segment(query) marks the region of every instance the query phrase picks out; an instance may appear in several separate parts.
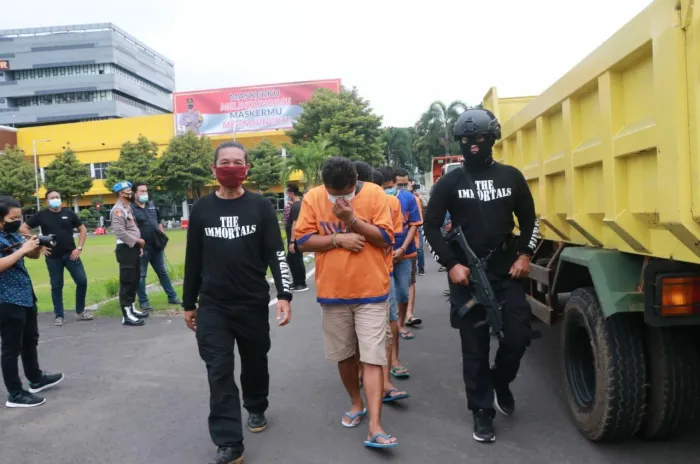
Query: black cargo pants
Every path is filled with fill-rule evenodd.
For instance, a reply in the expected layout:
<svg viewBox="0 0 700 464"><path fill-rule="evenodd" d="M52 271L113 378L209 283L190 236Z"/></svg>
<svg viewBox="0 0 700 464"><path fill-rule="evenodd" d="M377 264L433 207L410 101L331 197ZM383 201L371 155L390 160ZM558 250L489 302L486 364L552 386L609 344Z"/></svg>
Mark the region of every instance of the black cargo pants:
<svg viewBox="0 0 700 464"><path fill-rule="evenodd" d="M131 248L124 244L118 244L116 248L116 256L119 266L119 299L121 308L131 306L135 301L140 281L140 248L135 247Z"/></svg>
<svg viewBox="0 0 700 464"><path fill-rule="evenodd" d="M196 333L200 356L206 365L210 390L210 411L208 420L210 435L215 445L222 447L231 447L243 452L243 438L241 406L239 391L234 378L234 347L237 342L241 363L241 374L240 378L243 395L243 407L250 413L264 413L268 407L269 381L268 360L267 356L271 346L269 319L269 308L266 303L223 308L210 306L203 302L197 312Z"/></svg>
<svg viewBox="0 0 700 464"><path fill-rule="evenodd" d="M508 385L516 378L522 358L531 341L531 309L526 299L522 282L508 277L492 278L491 284L498 300L503 306L504 337L500 342L493 371L490 367L490 328L484 323L486 316L484 308L478 305L473 308L460 320L456 315L456 310L471 297L470 288L450 283L451 325L459 329L463 362L463 374L468 402L468 408L473 411L484 410L494 416L494 385Z"/></svg>

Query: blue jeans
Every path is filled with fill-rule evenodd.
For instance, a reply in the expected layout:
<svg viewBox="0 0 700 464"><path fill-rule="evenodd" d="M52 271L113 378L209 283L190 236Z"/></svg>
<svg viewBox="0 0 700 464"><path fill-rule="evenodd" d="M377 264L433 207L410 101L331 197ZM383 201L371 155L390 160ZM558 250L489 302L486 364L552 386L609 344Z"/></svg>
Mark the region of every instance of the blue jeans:
<svg viewBox="0 0 700 464"><path fill-rule="evenodd" d="M393 272L390 276L390 290L389 297L390 319L391 322L398 321L398 308L396 298L396 293Z"/></svg>
<svg viewBox="0 0 700 464"><path fill-rule="evenodd" d="M164 251L155 251L146 247L143 255L140 259L140 282L138 292L138 297L141 307L148 305L148 294L146 290L146 281L149 262L159 278L160 284L167 296L170 303L178 299L177 294L174 289L172 283L165 265Z"/></svg>
<svg viewBox="0 0 700 464"><path fill-rule="evenodd" d="M63 293L64 281L64 269L67 269L76 285L75 309L77 314L82 314L85 308L85 303L87 288L87 279L84 267L80 258L75 261L70 260L70 255L65 255L61 257L46 257L46 263L50 278L52 299L54 309L55 317L64 317Z"/></svg>
<svg viewBox="0 0 700 464"><path fill-rule="evenodd" d="M425 266L425 261L423 248L424 244L424 238L423 229L424 228L420 227L417 232L419 235L419 244L417 252L417 265L419 271L423 270Z"/></svg>
<svg viewBox="0 0 700 464"><path fill-rule="evenodd" d="M413 260L411 259L404 259L394 264L393 277L395 288L395 296L397 304L408 303L409 299L409 286L410 288Z"/></svg>

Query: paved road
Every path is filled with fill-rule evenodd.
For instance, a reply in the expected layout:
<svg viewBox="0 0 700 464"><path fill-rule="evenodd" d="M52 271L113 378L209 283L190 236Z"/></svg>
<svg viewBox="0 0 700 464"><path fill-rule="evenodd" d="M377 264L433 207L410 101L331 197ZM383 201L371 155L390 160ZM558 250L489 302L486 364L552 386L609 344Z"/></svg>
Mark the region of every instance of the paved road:
<svg viewBox="0 0 700 464"><path fill-rule="evenodd" d="M270 426L262 435L246 434L246 463L322 464L383 463L392 461L406 463L547 463L600 464L687 463L700 461L699 435L665 445L638 441L612 446L595 446L581 437L568 419L559 382L557 329L542 328L544 335L528 352L514 390L519 404L515 418L497 420L497 444L480 446L471 439L471 418L466 412L457 335L449 326L442 292L445 276L430 262L428 275L419 279L418 306L425 323L414 340L402 342L402 357L413 372L412 379L401 383L413 396L404 407L385 407L384 423L389 432L399 436L400 447L389 453L370 452L362 447L367 428L345 430L339 423L348 403L334 365L324 360L318 310L312 291L295 296L293 324L285 328L273 328L271 406L268 414ZM58 389L47 393L48 404L32 410L0 409L0 463L190 464L207 462L214 452L206 427L208 396L204 365L199 359L193 334L186 330L180 318L153 318L142 328L122 328L116 320L100 320L93 323L70 323L59 329L51 326L50 318L43 316L40 355L44 368L62 370L68 376Z"/></svg>

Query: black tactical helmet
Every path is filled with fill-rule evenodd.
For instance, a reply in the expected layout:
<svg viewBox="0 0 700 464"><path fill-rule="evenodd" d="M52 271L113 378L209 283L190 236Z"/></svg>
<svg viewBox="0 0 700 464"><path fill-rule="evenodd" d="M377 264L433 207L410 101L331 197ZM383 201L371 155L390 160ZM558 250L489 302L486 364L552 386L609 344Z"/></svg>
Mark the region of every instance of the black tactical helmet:
<svg viewBox="0 0 700 464"><path fill-rule="evenodd" d="M459 141L462 137L466 137L480 135L489 135L493 137L494 141L501 139L501 126L498 120L492 112L486 109L480 108L473 108L465 111L460 115L454 126L453 134L456 141Z"/></svg>

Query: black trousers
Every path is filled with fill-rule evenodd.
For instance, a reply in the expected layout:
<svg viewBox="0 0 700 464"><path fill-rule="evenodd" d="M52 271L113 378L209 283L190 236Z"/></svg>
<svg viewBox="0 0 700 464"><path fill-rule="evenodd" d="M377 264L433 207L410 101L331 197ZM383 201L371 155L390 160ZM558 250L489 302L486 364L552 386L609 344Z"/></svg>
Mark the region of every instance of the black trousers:
<svg viewBox="0 0 700 464"><path fill-rule="evenodd" d="M41 378L42 373L39 367L37 349L39 337L37 318L37 308L26 307L9 304L0 304L0 361L4 383L8 392L13 395L22 391L22 383L19 376L18 359L21 355L25 376L30 381L37 381Z"/></svg>
<svg viewBox="0 0 700 464"><path fill-rule="evenodd" d="M459 329L463 362L463 374L468 402L468 408L473 411L484 410L494 415L494 385L508 385L516 378L522 358L531 341L531 309L526 299L522 282L505 277L492 280L491 283L496 296L503 306L504 336L497 351L493 371L490 365L490 335L488 325L483 323L486 317L483 307L478 305L473 308L460 320L455 320L456 307L468 299L469 293L468 287L460 287L450 283L451 297L451 311L452 325Z"/></svg>
<svg viewBox="0 0 700 464"><path fill-rule="evenodd" d="M293 286L302 285L306 285L306 270L303 258L303 254L297 250L295 250L295 253L288 253L286 258L292 275L293 281Z"/></svg>
<svg viewBox="0 0 700 464"><path fill-rule="evenodd" d="M241 363L241 374L240 379L243 396L243 407L250 413L263 413L267 410L269 389L268 354L271 344L270 337L269 310L267 303L246 307L219 308L207 307L203 302L197 313L196 335L200 356L206 365L210 390L210 412L208 420L210 435L215 445L235 448L243 453L243 434L239 390L234 379L234 346L237 342Z"/></svg>
<svg viewBox="0 0 700 464"><path fill-rule="evenodd" d="M123 308L134 304L140 281L140 249L135 247L131 248L124 244L118 244L116 250L116 257L119 264L119 282L120 280L119 295L120 307Z"/></svg>

